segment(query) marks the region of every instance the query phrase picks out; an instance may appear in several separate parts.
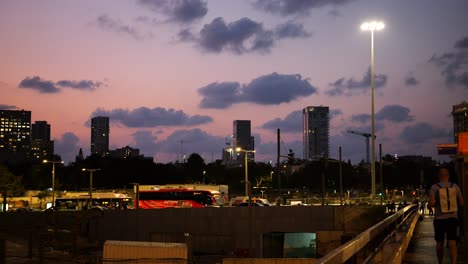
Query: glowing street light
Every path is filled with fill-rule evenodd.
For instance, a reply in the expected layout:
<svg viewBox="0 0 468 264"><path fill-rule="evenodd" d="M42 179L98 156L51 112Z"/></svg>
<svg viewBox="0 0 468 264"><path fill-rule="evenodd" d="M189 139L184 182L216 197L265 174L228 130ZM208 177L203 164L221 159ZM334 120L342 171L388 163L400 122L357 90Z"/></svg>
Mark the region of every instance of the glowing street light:
<svg viewBox="0 0 468 264"><path fill-rule="evenodd" d="M43 163L51 163L52 165L52 207L55 207L55 164L64 164L64 161L59 161L43 160Z"/></svg>
<svg viewBox="0 0 468 264"><path fill-rule="evenodd" d="M371 78L371 143L371 150L372 148L371 157L371 197L374 198L376 193L375 165L375 122L374 97L375 85L374 54L374 32L384 29L385 25L382 21L370 21L369 22L365 22L360 26L361 30L366 31L371 31L371 70L370 74Z"/></svg>
<svg viewBox="0 0 468 264"><path fill-rule="evenodd" d="M89 203L92 208L92 197L93 181L93 173L96 171L100 171L101 169L97 168L99 169L93 169L83 168L82 171L86 171L90 172L90 176L89 181L90 179L89 188L89 196L90 198Z"/></svg>

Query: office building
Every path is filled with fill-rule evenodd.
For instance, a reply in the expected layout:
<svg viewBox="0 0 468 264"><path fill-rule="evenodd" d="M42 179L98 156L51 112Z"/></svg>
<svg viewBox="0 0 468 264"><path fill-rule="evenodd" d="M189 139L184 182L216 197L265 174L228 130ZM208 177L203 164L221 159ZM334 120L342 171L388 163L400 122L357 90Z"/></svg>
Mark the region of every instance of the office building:
<svg viewBox="0 0 468 264"><path fill-rule="evenodd" d="M51 129L50 123L49 125L47 122L48 121L35 121L32 125L31 134L31 138L34 139L39 139L47 141L50 141Z"/></svg>
<svg viewBox="0 0 468 264"><path fill-rule="evenodd" d="M106 156L109 154L109 135L110 131L109 126L109 117L98 116L91 119L91 155Z"/></svg>
<svg viewBox="0 0 468 264"><path fill-rule="evenodd" d="M50 141L51 135L50 137L51 131L51 126L45 121L36 121L32 124L31 133L31 156L36 159L41 160L49 158L54 154L54 141Z"/></svg>
<svg viewBox="0 0 468 264"><path fill-rule="evenodd" d="M31 111L17 110L0 110L0 152L2 157L8 158L16 154L22 157L27 157L29 153L31 140Z"/></svg>
<svg viewBox="0 0 468 264"><path fill-rule="evenodd" d="M254 138L251 134L251 120L235 120L233 123L233 148L235 151L238 147L244 150L250 151L254 150ZM237 152L236 155L238 161L244 161L245 157L244 156L245 152ZM248 160L254 160L254 154L255 153L252 152L248 153Z"/></svg>
<svg viewBox="0 0 468 264"><path fill-rule="evenodd" d="M461 132L468 132L468 102L465 101L457 105L455 105L454 104L452 113L454 126L454 143L458 143L458 134Z"/></svg>
<svg viewBox="0 0 468 264"><path fill-rule="evenodd" d="M140 150L135 148L132 148L128 146L125 147L112 150L110 152L111 157L115 158L124 159L131 158L135 158L142 157L140 154Z"/></svg>
<svg viewBox="0 0 468 264"><path fill-rule="evenodd" d="M303 109L303 151L304 159L309 160L313 160L318 159L329 156L329 107L321 106L309 106Z"/></svg>

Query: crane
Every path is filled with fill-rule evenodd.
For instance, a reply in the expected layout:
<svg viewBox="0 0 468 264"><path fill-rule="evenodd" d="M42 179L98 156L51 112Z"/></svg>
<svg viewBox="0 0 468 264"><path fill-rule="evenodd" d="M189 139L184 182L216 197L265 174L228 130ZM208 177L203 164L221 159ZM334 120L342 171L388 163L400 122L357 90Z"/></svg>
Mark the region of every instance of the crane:
<svg viewBox="0 0 468 264"><path fill-rule="evenodd" d="M348 130L347 132L353 134L359 135L365 137L366 139L366 161L369 165L370 161L370 153L369 142L369 138L373 136L369 133L361 132L352 130ZM374 137L375 139L375 136Z"/></svg>

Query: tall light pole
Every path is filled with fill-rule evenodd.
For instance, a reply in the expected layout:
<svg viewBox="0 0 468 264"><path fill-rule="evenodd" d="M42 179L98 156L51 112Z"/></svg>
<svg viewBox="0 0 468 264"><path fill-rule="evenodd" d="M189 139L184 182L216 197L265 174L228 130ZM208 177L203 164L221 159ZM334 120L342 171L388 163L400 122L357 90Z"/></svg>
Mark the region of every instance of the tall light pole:
<svg viewBox="0 0 468 264"><path fill-rule="evenodd" d="M248 196L249 198L249 207L250 205L250 201L249 188L248 171L248 153L255 153L255 150L245 150L241 148L236 148L236 152L240 152L244 153L244 158L245 166L244 164L245 170L245 196Z"/></svg>
<svg viewBox="0 0 468 264"><path fill-rule="evenodd" d="M375 196L376 190L375 165L375 121L374 100L375 82L374 59L374 32L384 29L385 26L383 22L377 21L368 21L370 22L365 22L360 26L361 30L366 31L371 31L371 67L370 71L371 83L371 150L372 148L371 157L371 196L372 200Z"/></svg>
<svg viewBox="0 0 468 264"><path fill-rule="evenodd" d="M82 171L86 171L90 172L89 182L90 180L89 187L89 196L90 198L89 203L92 208L92 197L93 181L93 173L96 171L102 170L98 168L99 169L93 169L83 168Z"/></svg>
<svg viewBox="0 0 468 264"><path fill-rule="evenodd" d="M43 163L51 163L52 165L52 207L55 207L55 164L62 164L65 162L63 161L59 161L43 160Z"/></svg>

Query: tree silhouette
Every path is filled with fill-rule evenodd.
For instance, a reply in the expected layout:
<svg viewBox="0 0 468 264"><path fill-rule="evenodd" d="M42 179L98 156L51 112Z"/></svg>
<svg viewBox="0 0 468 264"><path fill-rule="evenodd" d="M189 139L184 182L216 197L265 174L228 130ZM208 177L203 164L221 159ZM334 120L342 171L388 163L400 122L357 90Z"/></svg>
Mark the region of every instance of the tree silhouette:
<svg viewBox="0 0 468 264"><path fill-rule="evenodd" d="M203 173L205 168L205 164L204 160L200 155L196 153L192 153L188 158L185 167L185 172L188 181L197 182L203 182Z"/></svg>

